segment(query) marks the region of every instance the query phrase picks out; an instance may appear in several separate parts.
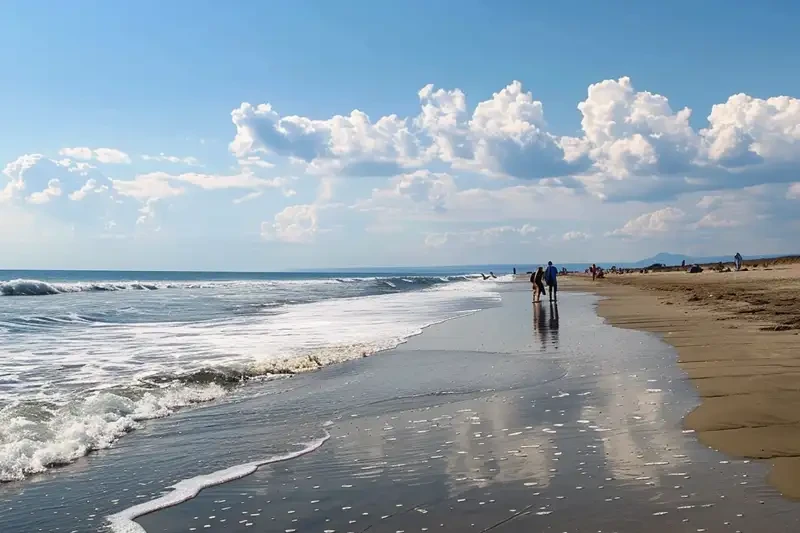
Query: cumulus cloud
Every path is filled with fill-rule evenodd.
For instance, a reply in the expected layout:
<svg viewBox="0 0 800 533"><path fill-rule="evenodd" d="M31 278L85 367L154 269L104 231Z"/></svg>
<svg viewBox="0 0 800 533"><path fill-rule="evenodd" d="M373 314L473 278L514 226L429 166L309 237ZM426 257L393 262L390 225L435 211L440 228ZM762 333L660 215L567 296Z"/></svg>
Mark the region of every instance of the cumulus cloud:
<svg viewBox="0 0 800 533"><path fill-rule="evenodd" d="M41 154L26 154L19 157L5 166L2 173L9 181L0 192L0 200L8 201L25 189L25 177L26 173L38 165L45 157Z"/></svg>
<svg viewBox="0 0 800 533"><path fill-rule="evenodd" d="M311 204L300 204L287 207L275 215L273 222L261 222L261 236L266 240L275 240L292 243L308 243L313 241L319 229L318 222L318 206Z"/></svg>
<svg viewBox="0 0 800 533"><path fill-rule="evenodd" d="M158 155L142 155L141 159L146 161L165 162L176 164L181 164L189 166L200 166L199 161L194 157L189 156L187 157L180 157L167 155L163 152Z"/></svg>
<svg viewBox="0 0 800 533"><path fill-rule="evenodd" d="M730 97L725 103L714 105L708 118L709 127L701 131L708 159L727 167L740 167L766 162L797 162L800 158L798 151L800 144L800 100L786 96L781 96L764 99L756 98L743 94L737 94Z"/></svg>
<svg viewBox="0 0 800 533"><path fill-rule="evenodd" d="M316 170L337 172L348 175L392 175L404 166L414 164L419 152L416 137L409 132L407 121L394 115L382 117L373 123L363 111L355 110L347 116L337 116L324 120L318 120L297 116L281 116L268 104L253 105L244 102L240 107L232 111L232 120L236 128L236 135L230 146L231 151L240 159L260 152L270 153L303 161Z"/></svg>
<svg viewBox="0 0 800 533"><path fill-rule="evenodd" d="M83 162L77 162L67 158L56 160L50 159L41 154L24 154L5 166L2 173L9 181L0 191L0 201L8 201L16 198L23 199L25 191L35 191L24 200L30 203L46 203L61 195L62 188L73 188L70 184L76 181L76 176L87 176L91 175L105 179L90 165ZM96 184L96 177L88 179ZM102 192L101 186L97 186L97 192ZM78 197L83 198L84 194L78 192Z"/></svg>
<svg viewBox="0 0 800 533"><path fill-rule="evenodd" d="M78 201L82 200L92 193L101 193L108 190L108 186L99 184L94 178L89 178L81 188L69 194L69 200Z"/></svg>
<svg viewBox="0 0 800 533"><path fill-rule="evenodd" d="M52 179L48 181L47 187L44 190L32 193L27 199L28 202L34 204L44 204L49 202L53 198L61 196L62 192L60 182L58 179Z"/></svg>
<svg viewBox="0 0 800 533"><path fill-rule="evenodd" d="M130 156L126 153L114 148L101 148L93 149L86 147L74 147L70 148L62 148L58 154L80 160L95 160L102 163L111 164L129 164L132 162Z"/></svg>
<svg viewBox="0 0 800 533"><path fill-rule="evenodd" d="M422 111L416 123L424 128L423 135L430 137L436 154L443 161L453 163L456 167L480 171L487 170L493 173L527 179L533 179L563 176L582 169L581 161L574 159L568 161L560 138L549 133L544 118L543 104L533 98L532 93L524 91L520 81L515 81L493 95L491 99L478 103L471 116L467 116L464 95L458 90L450 91L436 90L430 85L422 89L419 94L422 104Z"/></svg>
<svg viewBox="0 0 800 533"><path fill-rule="evenodd" d="M678 208L672 207L665 208L641 215L626 222L624 226L607 234L608 236L612 236L632 238L644 237L669 231L676 228L679 223L683 222L686 216L685 212Z"/></svg>
<svg viewBox="0 0 800 533"><path fill-rule="evenodd" d="M528 223L518 227L510 226L499 226L486 228L478 230L446 232L435 232L426 234L424 242L425 246L434 248L443 246L446 244L455 244L462 245L466 244L477 245L490 245L510 236L518 238L530 235L538 231L538 228Z"/></svg>
<svg viewBox="0 0 800 533"><path fill-rule="evenodd" d="M635 88L629 77L601 81L588 86L586 98L577 105L582 117L578 136L560 136L551 132L545 120L544 105L516 80L471 108L463 91L426 85L419 92L420 112L404 119L391 114L372 121L360 111L325 119L281 115L269 104L253 105L245 103L231 113L237 134L229 148L243 161L259 161L259 153L265 152L305 162L310 170L347 175L408 174L429 164L444 164L456 169L538 181L542 184L584 189L602 200L659 200L692 191L708 191L792 180L800 155L800 99L783 96L762 99L740 94L712 107L705 127L695 130L690 123L691 108L674 109L665 95Z"/></svg>

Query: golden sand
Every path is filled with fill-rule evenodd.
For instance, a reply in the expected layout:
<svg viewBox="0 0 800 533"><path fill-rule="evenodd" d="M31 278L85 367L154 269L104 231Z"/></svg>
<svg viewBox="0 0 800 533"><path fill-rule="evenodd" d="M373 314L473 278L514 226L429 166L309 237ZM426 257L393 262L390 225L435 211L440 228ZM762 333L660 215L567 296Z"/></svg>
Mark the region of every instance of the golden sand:
<svg viewBox="0 0 800 533"><path fill-rule="evenodd" d="M768 480L787 497L800 498L800 264L778 261L742 272L719 272L708 270L698 274L682 272L612 275L594 282L584 276L568 276L561 281L565 288L591 291L607 297L598 304L598 313L615 326L658 333L677 350L680 365L692 380L701 398L701 404L684 418L686 427L694 430L703 443L730 455L769 460L773 466Z"/></svg>

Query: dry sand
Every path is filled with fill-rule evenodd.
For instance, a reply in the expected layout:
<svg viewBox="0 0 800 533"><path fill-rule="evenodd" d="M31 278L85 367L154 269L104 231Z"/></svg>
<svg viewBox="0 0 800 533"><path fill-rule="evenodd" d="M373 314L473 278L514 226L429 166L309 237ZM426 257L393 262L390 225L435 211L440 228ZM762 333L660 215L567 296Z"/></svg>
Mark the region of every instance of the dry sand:
<svg viewBox="0 0 800 533"><path fill-rule="evenodd" d="M729 455L770 460L772 467L768 480L787 497L800 498L800 263L779 261L741 272L719 272L707 270L699 274L680 272L614 275L595 282L584 276L569 276L562 281L565 288L590 290L606 297L598 306L598 313L616 326L657 333L677 349L680 365L691 378L703 402L684 419L686 427L695 431L702 442Z"/></svg>

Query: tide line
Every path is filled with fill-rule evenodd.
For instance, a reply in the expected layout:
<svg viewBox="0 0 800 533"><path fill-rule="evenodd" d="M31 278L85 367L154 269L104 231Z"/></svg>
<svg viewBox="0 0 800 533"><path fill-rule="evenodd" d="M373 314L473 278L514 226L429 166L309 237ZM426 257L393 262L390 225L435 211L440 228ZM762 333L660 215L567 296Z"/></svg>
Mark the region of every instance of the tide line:
<svg viewBox="0 0 800 533"><path fill-rule="evenodd" d="M260 467L265 465L294 459L317 450L331 437L327 430L324 437L305 443L302 449L235 466L183 480L170 487L173 490L155 499L128 508L120 512L105 517L114 533L147 533L145 529L134 520L138 517L185 502L197 496L203 489L221 484L250 475Z"/></svg>

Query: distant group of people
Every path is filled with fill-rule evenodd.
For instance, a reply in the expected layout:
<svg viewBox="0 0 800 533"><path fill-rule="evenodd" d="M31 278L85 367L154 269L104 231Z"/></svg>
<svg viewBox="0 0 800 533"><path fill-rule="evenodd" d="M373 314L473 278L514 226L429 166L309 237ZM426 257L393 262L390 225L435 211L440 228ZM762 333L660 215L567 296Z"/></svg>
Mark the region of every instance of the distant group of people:
<svg viewBox="0 0 800 533"><path fill-rule="evenodd" d="M530 282L531 281L534 294L534 302L541 302L541 296L549 293L550 302L557 301L557 284L558 270L550 260L546 268L539 266L537 270L531 274ZM549 291L545 291L546 284Z"/></svg>

